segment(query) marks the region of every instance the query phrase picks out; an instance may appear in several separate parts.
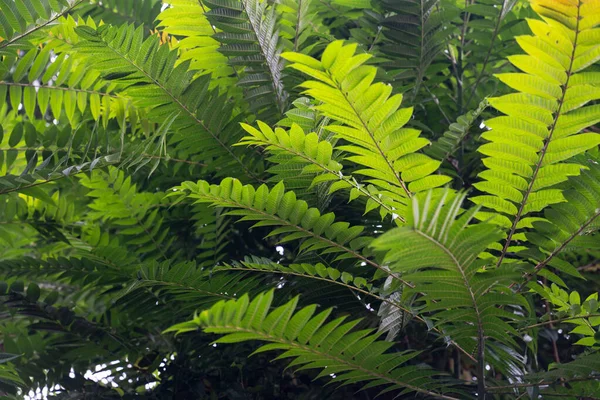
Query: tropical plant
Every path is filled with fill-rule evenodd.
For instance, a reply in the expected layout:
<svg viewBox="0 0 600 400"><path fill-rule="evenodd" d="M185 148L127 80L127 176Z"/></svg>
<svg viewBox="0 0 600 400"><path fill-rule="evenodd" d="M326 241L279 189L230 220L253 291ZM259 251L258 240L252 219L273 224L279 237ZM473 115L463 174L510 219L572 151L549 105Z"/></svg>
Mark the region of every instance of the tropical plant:
<svg viewBox="0 0 600 400"><path fill-rule="evenodd" d="M116 399L369 399L375 398L506 399L596 399L600 390L600 315L598 299L600 241L600 0L0 0L0 394L1 398Z"/></svg>

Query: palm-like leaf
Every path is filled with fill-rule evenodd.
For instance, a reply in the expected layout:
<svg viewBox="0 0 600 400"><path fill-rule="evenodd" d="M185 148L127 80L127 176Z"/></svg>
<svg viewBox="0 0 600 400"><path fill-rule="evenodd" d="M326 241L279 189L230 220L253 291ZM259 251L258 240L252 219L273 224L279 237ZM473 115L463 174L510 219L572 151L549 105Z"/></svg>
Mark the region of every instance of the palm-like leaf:
<svg viewBox="0 0 600 400"><path fill-rule="evenodd" d="M101 72L103 77L128 86L125 94L131 97L138 107L147 107L153 111L149 114L154 121L161 123L173 115L179 115L173 126L177 133L170 143L179 145L174 149L185 155L202 153L203 161L219 159L219 171L224 172L227 168L237 164L253 178L254 175L247 164L228 145L236 133L237 117L225 98L215 91L209 91L209 74L194 79L195 73L188 70L189 62L185 62L175 66L178 51L171 51L168 45L160 45L159 38L152 36L144 41L142 27L135 29L132 25L116 28L104 25L96 31L87 27L78 27L77 32L86 40L77 44L78 51L95 57L95 69ZM201 108L205 101L212 104L213 108ZM189 139L193 132L193 140ZM186 138L185 144L180 142Z"/></svg>
<svg viewBox="0 0 600 400"><path fill-rule="evenodd" d="M489 245L502 237L502 232L490 223L471 224L477 208L462 212L461 205L465 198L465 194L454 195L447 191L439 198L430 194L423 199L413 198L412 215L405 227L396 228L375 240L372 245L377 250L386 252L385 261L393 272L400 273L405 280L417 284L415 290L423 294L419 300L425 303L422 312L431 313L445 333L465 348L477 351L479 393L484 393L484 374L485 340L490 339L512 346L516 343L511 336L518 332L505 320L515 320L518 316L495 307L500 304L528 306L526 302L517 296L507 293L505 284L511 281L515 274L507 270L490 268L490 260L478 257Z"/></svg>
<svg viewBox="0 0 600 400"><path fill-rule="evenodd" d="M590 155L574 159L587 169L582 170L580 175L569 179L568 189L563 192L566 202L556 204L544 210L544 218L533 223L533 230L525 233L528 241L538 247L520 252L519 255L530 258L534 263L536 267L525 276L527 282L537 274L543 276L556 283L565 286L563 279L557 274L551 271L546 267L550 267L558 272L581 278L580 272L570 263L559 255L565 251L576 249L592 249L598 247L596 234L600 225L597 220L600 215L600 168L597 163L597 158Z"/></svg>
<svg viewBox="0 0 600 400"><path fill-rule="evenodd" d="M398 389L430 395L444 399L456 399L434 391L442 389L442 384L430 378L435 374L432 370L402 365L419 354L414 352L394 353L385 352L393 345L389 342L378 341L372 330L352 331L359 321L344 322L346 318L340 317L328 323L325 323L332 310L328 309L315 315L316 306L312 305L296 311L298 297L283 305L269 312L273 297L273 291L255 297L251 302L248 296L244 296L238 300L218 303L210 309L204 311L191 321L173 326L167 330L182 333L196 330L201 327L205 332L226 335L215 342L220 343L235 343L250 340L271 342L259 348L255 353L273 350L285 350L278 358L293 358L289 365L298 369L323 368L318 377L335 374L333 381L342 384L362 383L365 387L387 386L382 392Z"/></svg>
<svg viewBox="0 0 600 400"><path fill-rule="evenodd" d="M263 111L272 116L274 110L264 108L274 102L277 106L276 110L281 116L287 108L287 101L288 95L283 84L283 61L280 56L281 49L275 8L267 3L259 0L241 0L237 1L221 0L202 0L211 10L206 15L211 23L223 32L215 33L214 38L223 44L219 50L223 54L228 57L231 66L245 66L245 72L238 84L248 89L245 96L253 110Z"/></svg>
<svg viewBox="0 0 600 400"><path fill-rule="evenodd" d="M551 186L566 180L570 176L579 174L580 166L566 161L600 143L600 134L579 132L583 129L600 121L600 105L585 105L600 98L600 90L594 84L594 77L583 71L600 58L600 46L595 38L599 22L594 11L598 1L575 1L566 3L541 0L536 0L531 5L545 20L527 20L534 35L517 37L518 43L527 54L509 57L510 62L524 72L499 74L497 78L518 92L489 100L493 107L508 115L487 120L486 125L492 129L481 136L490 142L480 147L479 151L486 157L483 161L487 169L478 176L483 180L473 185L486 194L471 199L475 202L498 212L495 222L510 229L498 261L500 266L507 252L519 249L510 247L513 240L525 238L514 234L523 228L530 227L535 218L528 215L542 210L549 205L565 201L560 190ZM485 219L491 217L491 213L483 213L480 218Z"/></svg>
<svg viewBox="0 0 600 400"><path fill-rule="evenodd" d="M382 195L388 197L391 206L399 216L405 217L407 205L412 194L418 192L441 186L449 181L449 177L431 174L437 170L440 163L417 151L427 145L429 141L419 136L420 131L404 127L411 117L412 109L399 109L403 96L399 94L393 95L391 86L381 83L373 83L377 71L375 67L362 65L371 57L367 54L355 55L356 45L344 45L342 41L336 41L328 46L320 60L297 53L284 53L283 57L293 62L292 67L314 78L301 85L306 88L306 93L322 103L315 108L339 124L331 124L325 128L350 144L337 148L350 154L345 159L362 167L354 173L370 177L369 182L378 187Z"/></svg>

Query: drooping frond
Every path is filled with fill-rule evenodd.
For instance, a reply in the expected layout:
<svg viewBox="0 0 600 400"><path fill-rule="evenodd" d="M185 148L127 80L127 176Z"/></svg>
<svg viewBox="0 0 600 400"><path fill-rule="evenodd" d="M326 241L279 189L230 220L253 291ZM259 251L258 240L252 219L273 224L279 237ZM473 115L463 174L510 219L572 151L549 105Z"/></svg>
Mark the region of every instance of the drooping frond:
<svg viewBox="0 0 600 400"><path fill-rule="evenodd" d="M167 118L173 115L179 115L172 126L177 132L170 142L180 154L201 156L203 160L213 161L210 165L221 173L236 165L253 178L254 175L248 166L250 160L242 160L231 148L229 144L235 138L237 127L237 117L227 99L208 88L210 76L206 75L194 79L195 72L188 70L189 61L175 66L178 51L170 51L168 44L160 45L159 38L152 36L144 40L142 27L135 29L131 24L117 28L104 25L95 30L85 27L80 27L76 30L85 40L76 45L77 51L94 57L94 67L107 80L114 80L129 87L122 93L131 98L137 107L149 109L149 117L154 121L161 123Z"/></svg>
<svg viewBox="0 0 600 400"><path fill-rule="evenodd" d="M502 237L500 230L493 225L484 223L471 224L477 208L462 212L461 206L466 194L453 195L446 191L441 197L431 196L416 196L413 200L411 216L406 226L393 229L375 240L372 245L377 251L386 251L385 262L393 272L400 273L404 279L415 284L415 289L406 289L420 294L414 302L424 302L422 313L431 313L438 327L464 348L477 352L478 370L478 386L484 380L485 344L487 339L513 346L515 342L512 336L517 334L516 330L507 322L518 318L515 314L499 309L498 305L526 306L526 301L511 293L507 293L506 285L516 276L514 272L501 269L490 268L490 261L478 257L489 245Z"/></svg>
<svg viewBox="0 0 600 400"><path fill-rule="evenodd" d="M276 114L282 115L287 109L288 96L283 83L283 61L280 56L281 50L275 7L267 2L259 0L242 0L238 1L220 0L201 0L211 10L205 14L213 26L221 31L216 33L213 37L223 44L218 51L228 57L231 65L244 67L244 74L237 83L247 89L245 98L249 103L252 110L265 112L269 115ZM269 108L273 103L277 105L275 110Z"/></svg>
<svg viewBox="0 0 600 400"><path fill-rule="evenodd" d="M470 199L498 213L495 222L510 229L498 261L500 265L507 252L519 250L511 247L511 242L525 238L520 234L514 234L523 228L530 227L533 220L529 215L542 210L549 205L566 201L561 190L552 186L580 173L580 165L564 162L600 143L600 135L593 133L580 133L583 129L600 121L600 105L585 105L600 98L600 89L594 85L595 75L583 71L600 58L600 45L596 39L599 21L594 9L598 7L598 0L558 2L543 0L532 1L533 8L544 20L527 20L534 35L517 37L517 42L527 54L510 56L508 61L524 72L497 74L500 80L518 92L490 99L491 105L507 115L486 120L485 124L491 129L481 136L489 142L478 149L486 157L482 160L487 169L478 175L481 180L473 186L485 194ZM483 213L480 218L486 219L493 214Z"/></svg>
<svg viewBox="0 0 600 400"><path fill-rule="evenodd" d="M101 120L106 129L109 119L117 119L120 124L124 124L126 119L130 119L135 124L140 117L130 101L120 96L114 85L100 78L100 74L72 48L79 40L79 36L73 30L78 26L85 26L96 30L97 24L91 19L76 21L72 18L60 17L51 29L47 29L48 37L40 38L39 43L14 58L6 57L3 64L5 71L0 70L0 99L5 99L8 93L8 102L14 112L19 113L22 108L29 120L63 121L63 114L72 127L76 127L90 117L97 121Z"/></svg>
<svg viewBox="0 0 600 400"><path fill-rule="evenodd" d="M449 181L449 177L433 174L441 163L417 152L429 143L429 140L419 137L419 130L404 127L412 115L412 108L401 109L402 94L392 95L392 87L383 83L373 83L377 71L375 67L362 65L370 58L369 54L354 55L357 46L353 44L345 45L340 40L328 45L322 56L320 61L299 53L284 53L283 57L293 62L292 67L308 75L315 80L310 80L301 85L307 89L306 93L321 103L314 108L340 124L330 124L325 128L350 144L336 147L349 154L345 159L362 167L354 173L369 177L368 182L376 186L381 195L389 198L391 206L399 216L404 217L411 194L441 186Z"/></svg>
<svg viewBox="0 0 600 400"><path fill-rule="evenodd" d="M240 216L242 221L257 221L255 226L270 226L277 227L268 236L281 235L280 243L296 240L302 240L299 250L305 252L316 251L326 254L338 254L338 259L355 258L377 267L378 265L360 253L372 238L360 235L365 227L359 226L351 226L346 222L335 222L334 213L321 214L318 209L309 207L306 201L296 199L294 192L286 192L282 181L270 189L264 184L256 189L251 185L242 185L239 180L227 178L219 184L212 185L205 181L185 182L167 195L178 197L180 201L188 198L197 203L206 203L233 210L226 214Z"/></svg>
<svg viewBox="0 0 600 400"><path fill-rule="evenodd" d="M384 392L397 389L424 394L443 399L456 399L443 394L443 381L431 379L435 371L404 365L419 354L415 352L388 352L393 343L377 340L378 335L371 330L353 330L359 320L345 322L345 316L325 323L332 310L328 309L315 315L316 306L312 305L296 311L298 297L283 305L269 312L273 297L273 291L256 296L251 302L246 295L237 300L218 303L208 310L203 311L191 321L175 325L166 331L184 333L202 328L205 332L223 335L215 343L234 343L251 340L270 342L258 349L254 353L276 350L285 351L277 358L291 358L290 367L301 369L317 368L322 370L317 377L335 374L331 382L345 385L359 383L365 387L385 386Z"/></svg>
<svg viewBox="0 0 600 400"><path fill-rule="evenodd" d="M581 278L581 275L574 266L561 256L561 253L577 248L590 250L598 247L597 231L600 226L598 218L600 214L600 167L597 163L597 159L590 155L574 159L584 168L579 176L570 178L567 184L568 189L563 192L565 202L553 205L544 210L544 219L533 222L533 230L525 233L527 240L539 248L523 251L519 254L533 260L535 267L525 277L528 282L536 274L544 277L558 284L565 286L563 279L555 273L549 270L549 267L561 273Z"/></svg>

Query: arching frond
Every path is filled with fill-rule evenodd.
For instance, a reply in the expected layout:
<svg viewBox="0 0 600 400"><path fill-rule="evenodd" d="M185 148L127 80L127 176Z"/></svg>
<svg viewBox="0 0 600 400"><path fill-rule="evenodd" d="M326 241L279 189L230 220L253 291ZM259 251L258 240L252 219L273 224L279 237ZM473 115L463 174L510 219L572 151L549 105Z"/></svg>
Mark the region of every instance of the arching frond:
<svg viewBox="0 0 600 400"><path fill-rule="evenodd" d="M448 191L438 198L430 193L424 198L414 197L412 205L412 216L407 222L407 226L393 229L375 240L372 245L377 250L386 252L385 261L393 272L401 273L404 280L417 284L414 291L423 294L414 301L425 303L421 312L431 313L438 327L463 347L477 352L479 393L483 391L485 356L485 341L489 339L511 346L516 345L513 337L518 333L508 322L519 318L515 314L499 309L498 305L527 306L525 300L507 291L506 285L516 276L514 272L490 267L490 260L479 258L480 254L491 244L502 237L501 231L493 225L484 223L472 224L472 220L478 209L473 209L462 212L461 206L466 194L451 195Z"/></svg>
<svg viewBox="0 0 600 400"><path fill-rule="evenodd" d="M362 167L354 173L369 177L369 182L378 187L381 194L390 198L390 205L398 215L405 217L407 205L412 194L418 192L441 186L449 181L449 177L433 174L441 163L417 152L429 143L426 139L419 137L420 131L404 127L411 117L412 109L401 109L402 94L393 95L391 86L381 83L373 83L377 71L375 67L363 65L371 56L368 54L355 55L357 45L352 44L344 45L342 41L337 41L329 45L321 57L321 61L298 53L284 53L283 57L294 63L290 66L316 79L305 82L302 86L307 89L306 93L322 103L315 108L339 124L331 124L325 128L350 144L337 148L350 154L345 159Z"/></svg>
<svg viewBox="0 0 600 400"><path fill-rule="evenodd" d="M178 51L171 51L168 45L160 45L157 37L153 36L144 40L142 27L135 29L131 24L118 28L103 25L96 31L86 27L77 27L77 32L86 40L77 44L76 48L80 52L94 57L94 68L100 72L105 79L119 82L128 86L124 94L130 97L137 106L151 110L148 115L155 121L161 123L169 116L180 114L172 127L178 132L169 142L174 145L178 144L175 150L187 154L198 154L203 160L214 161L211 165L218 166L221 174L235 165L248 173L249 176L254 176L245 161L229 147L229 143L235 138L237 122L232 106L227 103L227 99L208 88L210 76L206 75L196 78L194 71L188 71L189 62L184 62L174 67ZM203 107L209 103L212 107Z"/></svg>
<svg viewBox="0 0 600 400"><path fill-rule="evenodd" d="M194 331L201 327L205 332L226 335L215 342L220 343L235 343L250 340L258 340L271 343L258 348L254 353L276 350L285 350L278 358L293 358L289 365L300 369L315 368L324 369L317 377L334 374L333 382L344 384L361 383L364 387L385 386L384 392L394 389L404 389L409 392L421 393L443 399L455 399L455 397L443 395L443 382L432 379L435 371L403 365L419 354L415 352L393 353L387 351L393 345L389 342L377 341L377 335L371 330L352 331L359 321L345 322L345 316L325 324L331 308L315 315L316 306L308 306L296 312L298 297L283 305L269 312L273 297L273 291L255 297L251 302L248 296L244 296L238 300L218 303L210 309L204 311L192 320L171 327L167 331L181 333Z"/></svg>
<svg viewBox="0 0 600 400"><path fill-rule="evenodd" d="M352 226L345 222L335 222L335 217L333 213L321 214L317 208L309 208L305 200L297 200L294 192L286 192L282 181L270 190L266 185L262 185L256 189L251 185L242 185L239 180L228 178L217 185L212 185L205 181L194 182L185 182L167 195L178 197L180 201L188 198L198 203L206 203L225 208L234 209L226 214L242 217L241 221L257 221L255 226L270 226L277 227L268 236L281 235L280 243L296 240L302 240L300 251L316 251L326 254L338 254L337 259L354 258L377 266L379 265L360 254L360 250L365 248L372 238L361 236L364 226Z"/></svg>

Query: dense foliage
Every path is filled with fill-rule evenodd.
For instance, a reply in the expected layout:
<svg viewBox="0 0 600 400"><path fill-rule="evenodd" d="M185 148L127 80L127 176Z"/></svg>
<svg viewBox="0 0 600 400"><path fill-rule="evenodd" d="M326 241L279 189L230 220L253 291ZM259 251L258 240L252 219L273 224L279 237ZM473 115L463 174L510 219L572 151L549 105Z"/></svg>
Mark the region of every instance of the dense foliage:
<svg viewBox="0 0 600 400"><path fill-rule="evenodd" d="M50 0L0 0L0 397L13 398L52 396L61 399L361 399L430 398L453 399L594 399L600 394L600 315L598 293L600 186L600 0Z"/></svg>

